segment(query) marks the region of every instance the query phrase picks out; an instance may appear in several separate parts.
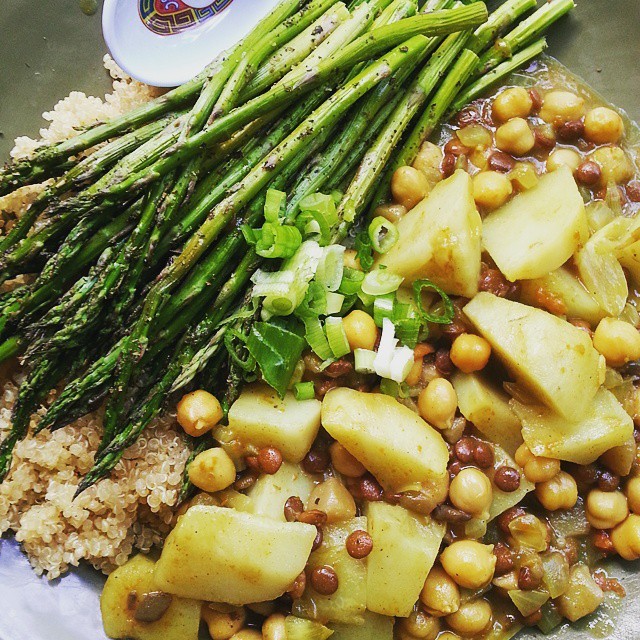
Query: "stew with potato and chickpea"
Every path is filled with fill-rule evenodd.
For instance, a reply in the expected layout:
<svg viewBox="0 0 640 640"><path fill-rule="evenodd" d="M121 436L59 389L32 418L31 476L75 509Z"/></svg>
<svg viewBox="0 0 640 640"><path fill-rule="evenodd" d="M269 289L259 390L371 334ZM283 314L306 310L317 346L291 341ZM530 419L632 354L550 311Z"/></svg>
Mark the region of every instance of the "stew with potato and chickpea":
<svg viewBox="0 0 640 640"><path fill-rule="evenodd" d="M609 598L625 596L624 586L598 564L615 554L626 560L640 559L640 475L637 451L640 391L638 387L640 254L640 183L633 125L551 61L543 61L491 96L469 104L430 142L424 143L413 165L396 168L391 178L392 202L378 205L371 217L387 222L385 234L398 236L390 248L369 254L356 244L343 253L346 270L399 276L402 285L379 296L363 294L340 321L349 352L328 362L308 348L303 354L290 389L283 398L260 380L246 387L225 416L217 397L202 389L188 393L177 404L177 420L188 435L214 440L189 463L189 478L198 492L181 506L181 514L158 559L138 556L110 575L101 598L106 634L146 640L196 639L201 621L213 640L412 640L509 639L528 626L548 632L591 615ZM380 354L393 335L394 309L411 304L410 287L426 281L417 291L427 318L401 376L381 373L365 354Z"/></svg>

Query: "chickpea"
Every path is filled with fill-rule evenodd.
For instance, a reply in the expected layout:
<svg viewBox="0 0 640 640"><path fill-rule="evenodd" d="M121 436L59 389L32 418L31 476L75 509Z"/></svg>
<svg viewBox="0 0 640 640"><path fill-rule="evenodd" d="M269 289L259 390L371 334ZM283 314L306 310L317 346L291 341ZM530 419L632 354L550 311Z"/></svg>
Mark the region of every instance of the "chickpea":
<svg viewBox="0 0 640 640"><path fill-rule="evenodd" d="M449 492L449 498L454 506L464 511L473 515L479 516L487 511L491 504L493 497L491 482L487 476L475 467L468 467L463 469L455 476L451 482Z"/></svg>
<svg viewBox="0 0 640 640"><path fill-rule="evenodd" d="M543 104L540 113L541 119L549 123L560 125L570 121L580 120L585 115L585 104L583 99L572 92L564 91L550 91L544 97Z"/></svg>
<svg viewBox="0 0 640 640"><path fill-rule="evenodd" d="M551 511L571 509L576 504L578 496L577 484L573 476L561 470L556 476L549 480L536 485L535 490L536 496L544 508Z"/></svg>
<svg viewBox="0 0 640 640"><path fill-rule="evenodd" d="M357 251L353 249L346 249L343 255L343 261L344 267L360 271L362 271L361 265L357 256Z"/></svg>
<svg viewBox="0 0 640 640"><path fill-rule="evenodd" d="M227 611L219 611L208 604L203 604L201 611L201 617L207 625L211 639L214 640L228 640L243 628L246 618L245 610L241 607L229 607Z"/></svg>
<svg viewBox="0 0 640 640"><path fill-rule="evenodd" d="M576 171L582 162L582 158L579 153L571 149L559 148L549 155L546 164L546 168L549 173L556 170L562 166L567 166L572 172Z"/></svg>
<svg viewBox="0 0 640 640"><path fill-rule="evenodd" d="M481 370L487 365L491 352L491 346L485 339L479 336L471 334L460 334L454 341L451 348L449 356L454 365L464 373L470 373Z"/></svg>
<svg viewBox="0 0 640 640"><path fill-rule="evenodd" d="M227 488L236 481L236 469L232 460L226 452L221 448L213 448L204 451L197 455L189 465L188 470L188 475L191 482L197 487L208 492L216 492Z"/></svg>
<svg viewBox="0 0 640 640"><path fill-rule="evenodd" d="M635 514L631 514L620 524L615 527L611 533L611 538L615 551L623 558L627 560L635 560L640 558L640 516Z"/></svg>
<svg viewBox="0 0 640 640"><path fill-rule="evenodd" d="M528 123L524 118L512 118L497 129L495 134L496 146L501 150L516 156L521 156L525 155L532 150L535 144L535 136Z"/></svg>
<svg viewBox="0 0 640 640"><path fill-rule="evenodd" d="M500 206L506 202L513 191L512 183L505 174L495 171L484 171L474 176L473 181L473 195L476 205L492 210Z"/></svg>
<svg viewBox="0 0 640 640"><path fill-rule="evenodd" d="M327 514L326 522L330 524L354 518L356 513L356 506L353 497L339 479L335 478L331 478L315 486L309 498L308 505L308 509L319 510Z"/></svg>
<svg viewBox="0 0 640 640"><path fill-rule="evenodd" d="M398 627L400 632L400 637L409 639L434 640L437 638L440 631L440 622L437 618L430 615L415 607L412 613L406 618L399 619Z"/></svg>
<svg viewBox="0 0 640 640"><path fill-rule="evenodd" d="M530 115L533 106L533 102L528 91L522 87L512 87L504 90L499 93L494 100L492 106L492 114L495 119L500 122L505 122L515 117L524 118Z"/></svg>
<svg viewBox="0 0 640 640"><path fill-rule="evenodd" d="M391 185L391 190L394 200L409 210L419 203L429 193L430 187L429 183L425 174L411 166L402 166L397 169L392 176Z"/></svg>
<svg viewBox="0 0 640 640"><path fill-rule="evenodd" d="M420 595L420 600L424 606L427 612L434 616L439 617L448 615L457 611L460 606L460 590L456 583L440 566L436 565L431 570L428 575Z"/></svg>
<svg viewBox="0 0 640 640"><path fill-rule="evenodd" d="M537 483L549 481L559 473L560 469L560 461L555 459L539 456L535 456L529 449L524 442L518 449L515 454L515 460L518 465L522 467L526 478L531 482Z"/></svg>
<svg viewBox="0 0 640 640"><path fill-rule="evenodd" d="M459 540L451 544L441 553L440 560L443 568L459 586L471 589L477 589L483 587L489 583L493 577L496 563L496 556L492 553L494 545L485 545L479 542L471 540Z"/></svg>
<svg viewBox="0 0 640 640"><path fill-rule="evenodd" d="M448 626L463 637L474 636L483 632L490 624L492 620L492 610L488 601L480 598L465 603L461 605L457 612L447 616L446 621Z"/></svg>
<svg viewBox="0 0 640 640"><path fill-rule="evenodd" d="M640 514L640 477L633 477L626 483L625 492L630 510L635 514Z"/></svg>
<svg viewBox="0 0 640 640"><path fill-rule="evenodd" d="M352 350L358 348L371 350L374 348L378 335L378 329L373 318L365 312L360 310L355 310L350 312L347 316L343 318L343 326L347 339Z"/></svg>
<svg viewBox="0 0 640 640"><path fill-rule="evenodd" d="M597 107L587 112L584 123L585 136L587 140L597 144L617 143L624 133L624 124L620 115L612 109L605 107Z"/></svg>
<svg viewBox="0 0 640 640"><path fill-rule="evenodd" d="M263 623L262 628L262 636L263 640L287 640L287 635L285 625L285 615L278 613L274 613L268 617Z"/></svg>
<svg viewBox="0 0 640 640"><path fill-rule="evenodd" d="M428 384L420 393L418 397L418 410L422 418L440 430L448 429L452 426L457 406L457 395L451 383L446 378L433 378Z"/></svg>
<svg viewBox="0 0 640 640"><path fill-rule="evenodd" d="M593 336L593 343L596 350L604 356L609 366L614 367L619 367L630 361L640 359L640 332L630 324L621 320L607 317L601 320Z"/></svg>
<svg viewBox="0 0 640 640"><path fill-rule="evenodd" d="M205 390L197 390L183 396L177 406L177 421L187 434L196 437L203 435L212 429L219 423L223 416L222 408L217 398Z"/></svg>
<svg viewBox="0 0 640 640"><path fill-rule="evenodd" d="M421 146L412 164L414 168L422 172L426 176L429 183L432 187L443 178L440 169L444 155L442 149L438 146L426 140Z"/></svg>
<svg viewBox="0 0 640 640"><path fill-rule="evenodd" d="M358 478L365 474L366 468L343 446L337 442L333 442L329 449L332 463L335 470L342 475L351 478Z"/></svg>
<svg viewBox="0 0 640 640"><path fill-rule="evenodd" d="M395 224L406 214L407 210L403 205L390 203L376 207L373 216L376 217L380 216Z"/></svg>
<svg viewBox="0 0 640 640"><path fill-rule="evenodd" d="M623 184L629 181L633 177L634 171L630 160L626 153L618 146L608 146L598 148L589 155L588 159L597 163L601 169L600 185L605 186L612 182L618 184Z"/></svg>
<svg viewBox="0 0 640 640"><path fill-rule="evenodd" d="M626 496L620 491L603 491L599 489L594 489L589 492L586 503L586 516L588 521L594 528L601 529L611 529L627 518L629 513Z"/></svg>

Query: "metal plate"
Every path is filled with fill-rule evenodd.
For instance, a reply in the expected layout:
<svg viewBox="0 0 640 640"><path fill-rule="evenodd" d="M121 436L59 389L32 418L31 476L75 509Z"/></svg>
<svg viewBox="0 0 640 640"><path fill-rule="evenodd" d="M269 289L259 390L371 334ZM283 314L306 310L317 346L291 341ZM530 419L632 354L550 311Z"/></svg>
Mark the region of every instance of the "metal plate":
<svg viewBox="0 0 640 640"><path fill-rule="evenodd" d="M36 3L28 0L2 0L0 18L0 162L6 159L15 137L23 134L34 136L43 123L40 115L73 89L100 96L111 87L102 65L102 56L106 51L101 35L99 14L89 17L81 13L77 0L42 0ZM625 110L633 120L640 121L640 0L577 0L579 5L572 15L561 22L549 33L550 51L609 100ZM0 618L0 640L103 640L98 607L98 596L101 580L97 573L85 567L51 584L36 577L12 540L0 541L0 600L2 607ZM597 636L617 640L640 640L640 566L614 562L611 566L612 574L622 577L629 596L612 613L611 621L599 626ZM592 619L575 628L563 630L561 636L568 639L591 637ZM521 634L519 638L532 638L532 634Z"/></svg>

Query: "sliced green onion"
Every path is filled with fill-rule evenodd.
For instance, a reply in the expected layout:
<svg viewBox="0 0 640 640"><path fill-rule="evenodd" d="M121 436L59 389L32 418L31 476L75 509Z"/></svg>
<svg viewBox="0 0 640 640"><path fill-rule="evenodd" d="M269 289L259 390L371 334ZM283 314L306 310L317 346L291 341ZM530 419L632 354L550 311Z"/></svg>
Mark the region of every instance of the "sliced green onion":
<svg viewBox="0 0 640 640"><path fill-rule="evenodd" d="M405 398L409 397L410 391L406 383L399 383L395 381L388 379L383 378L380 383L380 391L386 395L391 396L395 398Z"/></svg>
<svg viewBox="0 0 640 640"><path fill-rule="evenodd" d="M392 320L396 329L396 333L401 343L409 347L414 348L419 340L422 324L414 305L410 304L397 302L394 307Z"/></svg>
<svg viewBox="0 0 640 640"><path fill-rule="evenodd" d="M323 215L329 224L333 225L338 222L338 218L336 204L332 196L320 193L315 193L307 196L302 199L299 204L300 210L304 212L317 212Z"/></svg>
<svg viewBox="0 0 640 640"><path fill-rule="evenodd" d="M366 309L372 309L373 305L375 301L376 297L365 293L361 289L357 295L358 298Z"/></svg>
<svg viewBox="0 0 640 640"><path fill-rule="evenodd" d="M351 350L344 328L342 318L332 316L326 318L325 323L326 336L332 351L335 358L339 358L348 354Z"/></svg>
<svg viewBox="0 0 640 640"><path fill-rule="evenodd" d="M336 206L339 204L342 199L344 194L340 191L336 189L331 192L331 196Z"/></svg>
<svg viewBox="0 0 640 640"><path fill-rule="evenodd" d="M374 360L375 362L376 352L371 350L358 348L354 350L354 367L356 371L360 373L371 374L375 373Z"/></svg>
<svg viewBox="0 0 640 640"><path fill-rule="evenodd" d="M333 353L323 329L322 324L318 318L309 318L304 320L305 328L305 337L312 350L323 360L327 360L333 357Z"/></svg>
<svg viewBox="0 0 640 640"><path fill-rule="evenodd" d="M414 350L406 346L395 348L390 367L390 378L396 382L399 383L403 382L409 374L414 364Z"/></svg>
<svg viewBox="0 0 640 640"><path fill-rule="evenodd" d="M264 209L264 217L267 222L276 223L279 221L282 212L283 212L286 201L286 193L275 189L268 189L266 193Z"/></svg>
<svg viewBox="0 0 640 640"><path fill-rule="evenodd" d="M325 307L325 315L335 315L339 314L342 310L343 305L345 300L345 296L341 294L328 291L325 295L326 304Z"/></svg>
<svg viewBox="0 0 640 640"><path fill-rule="evenodd" d="M394 310L395 296L394 294L387 294L387 295L376 297L373 306L373 315L375 323L378 327L382 327L384 317L386 318L392 319Z"/></svg>
<svg viewBox="0 0 640 640"><path fill-rule="evenodd" d="M268 222L263 225L256 244L256 252L259 256L267 258L289 258L293 256L302 243L302 237L300 232L296 227Z"/></svg>
<svg viewBox="0 0 640 640"><path fill-rule="evenodd" d="M356 237L354 247L357 254L357 258L363 270L368 271L371 269L374 263L372 243L366 230L362 230Z"/></svg>
<svg viewBox="0 0 640 640"><path fill-rule="evenodd" d="M316 318L322 315L327 315L327 292L324 286L313 280L309 285L305 297L296 310L296 315L302 319L309 318Z"/></svg>
<svg viewBox="0 0 640 640"><path fill-rule="evenodd" d="M421 279L413 283L414 296L418 311L425 321L440 324L447 324L451 323L455 314L454 307L449 297L443 290L428 279ZM441 313L432 313L424 307L422 299L422 294L424 290L435 292L441 298L443 306Z"/></svg>
<svg viewBox="0 0 640 640"><path fill-rule="evenodd" d="M391 364L396 346L398 341L395 337L395 329L393 324L390 319L384 317L382 327L382 332L374 364L375 370L377 374L384 378L391 378Z"/></svg>
<svg viewBox="0 0 640 640"><path fill-rule="evenodd" d="M364 273L358 270L344 267L342 280L338 289L338 292L348 296L349 295L358 294L361 288L361 284L365 277Z"/></svg>
<svg viewBox="0 0 640 640"><path fill-rule="evenodd" d="M330 243L331 235L331 229L330 225L320 212L314 211L306 211L299 214L296 220L296 225L304 237L314 240L321 246L325 246Z"/></svg>
<svg viewBox="0 0 640 640"><path fill-rule="evenodd" d="M293 389L296 400L301 401L307 400L315 398L315 390L313 382L299 382L295 384Z"/></svg>
<svg viewBox="0 0 640 640"><path fill-rule="evenodd" d="M380 296L394 292L400 287L404 279L403 277L392 273L387 270L380 269L376 269L366 274L361 286L362 291L366 294L376 296Z"/></svg>
<svg viewBox="0 0 640 640"><path fill-rule="evenodd" d="M338 290L342 281L344 269L344 258L345 246L334 244L324 248L324 252L317 269L315 279L326 287L327 290L333 292Z"/></svg>
<svg viewBox="0 0 640 640"><path fill-rule="evenodd" d="M377 252L383 254L390 250L396 243L399 238L399 233L396 226L391 222L382 216L377 216L371 222L368 229L369 238L373 248Z"/></svg>

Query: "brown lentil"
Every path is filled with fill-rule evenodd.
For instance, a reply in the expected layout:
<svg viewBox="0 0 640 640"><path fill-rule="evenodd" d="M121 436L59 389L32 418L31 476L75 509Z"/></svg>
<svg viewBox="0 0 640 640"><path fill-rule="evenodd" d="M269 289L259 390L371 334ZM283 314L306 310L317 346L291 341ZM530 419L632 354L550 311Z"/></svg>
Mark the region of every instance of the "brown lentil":
<svg viewBox="0 0 640 640"><path fill-rule="evenodd" d="M345 358L342 358L330 364L324 371L327 376L331 378L336 378L341 377L353 371L353 363Z"/></svg>
<svg viewBox="0 0 640 640"><path fill-rule="evenodd" d="M336 592L338 588L338 577L334 569L328 565L324 565L324 566L313 569L310 576L310 581L311 585L315 591L322 595L330 595Z"/></svg>
<svg viewBox="0 0 640 640"><path fill-rule="evenodd" d="M306 576L305 572L301 572L295 580L291 587L287 592L290 597L294 600L301 598L304 593L306 586Z"/></svg>
<svg viewBox="0 0 640 640"><path fill-rule="evenodd" d="M300 497L296 496L291 496L286 500L284 507L284 515L287 522L294 522L298 520L299 516L303 513L304 509L304 505Z"/></svg>
<svg viewBox="0 0 640 640"><path fill-rule="evenodd" d="M444 147L444 151L445 155L450 154L457 157L468 153L471 150L463 144L457 137L453 137L447 142Z"/></svg>
<svg viewBox="0 0 640 640"><path fill-rule="evenodd" d="M517 506L508 509L504 512L498 516L497 521L498 526L502 533L506 536L510 536L511 534L509 527L510 522L517 518L527 514L524 508Z"/></svg>
<svg viewBox="0 0 640 640"><path fill-rule="evenodd" d="M544 150L550 150L555 146L556 142L555 134L552 129L544 125L540 127L536 127L534 131L535 147Z"/></svg>
<svg viewBox="0 0 640 640"><path fill-rule="evenodd" d="M367 557L371 552L373 548L373 540L368 532L361 530L356 530L349 535L346 541L346 548L349 555L354 558L359 559Z"/></svg>
<svg viewBox="0 0 640 640"><path fill-rule="evenodd" d="M518 577L518 588L522 590L534 590L538 588L542 581L542 577L535 572L529 566L523 566L519 568Z"/></svg>
<svg viewBox="0 0 640 640"><path fill-rule="evenodd" d="M491 293L499 297L510 298L517 296L519 289L518 284L507 281L503 274L497 269L489 267L486 263L482 263L481 268L481 272L478 285L479 290Z"/></svg>
<svg viewBox="0 0 640 640"><path fill-rule="evenodd" d="M449 376L454 370L454 366L451 360L448 349L441 348L436 351L435 360L435 365L438 372L443 376Z"/></svg>
<svg viewBox="0 0 640 640"><path fill-rule="evenodd" d="M301 463L304 470L310 473L321 473L327 470L330 463L330 456L328 451L324 448L314 447L307 454Z"/></svg>
<svg viewBox="0 0 640 640"><path fill-rule="evenodd" d="M592 464L586 465L577 465L572 465L570 472L578 484L590 486L598 480L598 470L596 466Z"/></svg>
<svg viewBox="0 0 640 640"><path fill-rule="evenodd" d="M454 446L454 454L459 461L467 463L471 462L474 456L476 444L472 438L464 436Z"/></svg>
<svg viewBox="0 0 640 640"><path fill-rule="evenodd" d="M453 507L449 505L444 504L436 506L431 515L433 519L439 521L453 524L466 522L471 519L471 515L462 510Z"/></svg>
<svg viewBox="0 0 640 640"><path fill-rule="evenodd" d="M626 186L626 194L629 199L634 202L640 202L640 180L631 180Z"/></svg>
<svg viewBox="0 0 640 640"><path fill-rule="evenodd" d="M539 112L543 104L543 100L540 94L537 89L531 88L528 92L530 97L532 101L532 111L535 113Z"/></svg>
<svg viewBox="0 0 640 640"><path fill-rule="evenodd" d="M320 526L316 526L317 531L316 536L313 542L312 548L312 552L316 550L322 545L323 541L323 531L321 527Z"/></svg>
<svg viewBox="0 0 640 640"><path fill-rule="evenodd" d="M441 164L441 172L444 178L450 177L454 172L456 168L456 156L452 154L445 154Z"/></svg>
<svg viewBox="0 0 640 640"><path fill-rule="evenodd" d="M303 511L298 517L298 522L300 522L316 526L323 526L326 522L327 518L327 514L323 511L315 509Z"/></svg>
<svg viewBox="0 0 640 640"><path fill-rule="evenodd" d="M331 390L339 386L338 382L335 379L326 378L322 379L314 381L314 388L316 396L321 399Z"/></svg>
<svg viewBox="0 0 640 640"><path fill-rule="evenodd" d="M542 618L542 612L540 608L528 616L524 617L523 620L524 624L528 626L535 626Z"/></svg>
<svg viewBox="0 0 640 640"><path fill-rule="evenodd" d="M510 572L514 567L514 561L513 554L507 545L503 543L498 543L494 545L493 553L496 557L495 575L500 576Z"/></svg>
<svg viewBox="0 0 640 640"><path fill-rule="evenodd" d="M494 451L492 446L490 443L482 441L478 441L473 452L473 460L480 469L486 469L493 467L495 459Z"/></svg>
<svg viewBox="0 0 640 640"><path fill-rule="evenodd" d="M280 451L274 447L263 447L259 452L257 457L260 467L264 473L271 475L275 474L281 468L283 461L283 457Z"/></svg>
<svg viewBox="0 0 640 640"><path fill-rule="evenodd" d="M491 170L503 173L508 173L513 169L516 163L515 159L508 154L502 151L497 150L492 152L488 159L488 165Z"/></svg>
<svg viewBox="0 0 640 640"><path fill-rule="evenodd" d="M593 546L603 553L607 554L613 552L614 548L612 540L609 532L605 530L597 530L593 535L592 540Z"/></svg>
<svg viewBox="0 0 640 640"><path fill-rule="evenodd" d="M593 186L599 183L601 178L602 172L600 167L596 162L590 161L585 161L576 169L575 175L576 179L581 183L587 186Z"/></svg>
<svg viewBox="0 0 640 640"><path fill-rule="evenodd" d="M136 621L147 623L155 622L161 619L168 609L173 600L172 595L161 591L155 591L144 594L135 612L134 617Z"/></svg>
<svg viewBox="0 0 640 640"><path fill-rule="evenodd" d="M463 467L460 461L456 460L455 460L449 465L448 469L450 476L451 479L457 475L461 471Z"/></svg>
<svg viewBox="0 0 640 640"><path fill-rule="evenodd" d="M580 120L572 120L560 125L557 130L557 136L561 141L566 142L572 141L584 135L584 123Z"/></svg>
<svg viewBox="0 0 640 640"><path fill-rule="evenodd" d="M495 486L502 491L510 493L517 490L520 486L521 479L520 474L517 470L509 466L503 465L496 470L493 478Z"/></svg>
<svg viewBox="0 0 640 640"><path fill-rule="evenodd" d="M620 477L608 471L604 471L599 474L597 482L600 490L608 492L615 491L619 486L620 481Z"/></svg>
<svg viewBox="0 0 640 640"><path fill-rule="evenodd" d="M383 491L380 485L371 474L365 474L358 479L347 479L347 487L355 499L359 501L364 501L373 502L382 500Z"/></svg>
<svg viewBox="0 0 640 640"><path fill-rule="evenodd" d="M239 473L233 486L234 489L239 492L246 491L252 487L256 482L258 477L256 471L248 469L244 471Z"/></svg>

